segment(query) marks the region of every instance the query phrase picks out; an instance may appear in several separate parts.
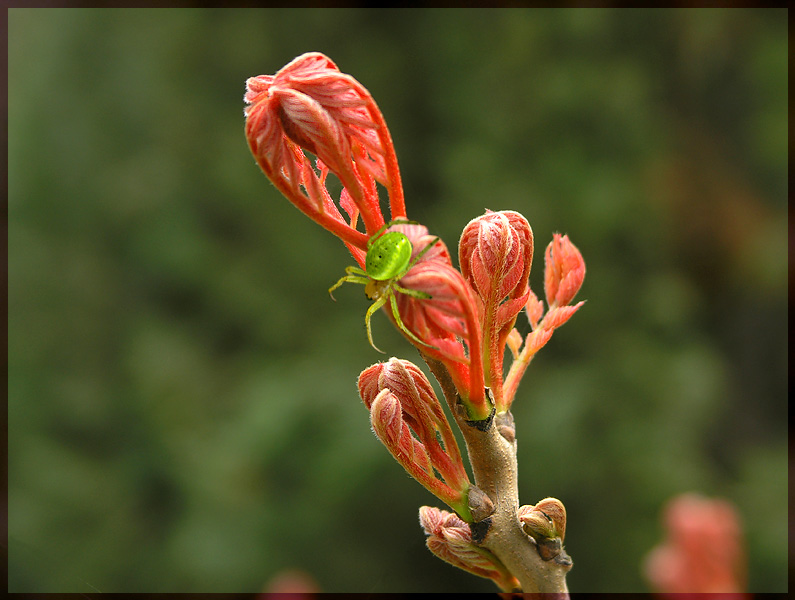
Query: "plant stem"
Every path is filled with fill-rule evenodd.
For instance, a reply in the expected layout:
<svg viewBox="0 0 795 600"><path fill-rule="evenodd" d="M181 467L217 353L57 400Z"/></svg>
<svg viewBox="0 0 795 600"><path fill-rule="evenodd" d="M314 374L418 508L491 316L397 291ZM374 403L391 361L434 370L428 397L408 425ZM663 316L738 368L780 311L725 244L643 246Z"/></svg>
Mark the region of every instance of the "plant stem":
<svg viewBox="0 0 795 600"><path fill-rule="evenodd" d="M518 489L517 447L513 419L510 412L498 414L482 429L466 419L466 413L459 401L457 392L450 376L442 363L424 355L423 357L441 386L447 402L456 421L463 434L476 486L492 501L494 511L471 525L474 541L494 554L520 583L522 593L557 593L562 598L568 598L566 575L571 568L571 562L544 561L538 553L535 541L523 531L518 516L519 501ZM482 512L482 507L470 506L474 515Z"/></svg>

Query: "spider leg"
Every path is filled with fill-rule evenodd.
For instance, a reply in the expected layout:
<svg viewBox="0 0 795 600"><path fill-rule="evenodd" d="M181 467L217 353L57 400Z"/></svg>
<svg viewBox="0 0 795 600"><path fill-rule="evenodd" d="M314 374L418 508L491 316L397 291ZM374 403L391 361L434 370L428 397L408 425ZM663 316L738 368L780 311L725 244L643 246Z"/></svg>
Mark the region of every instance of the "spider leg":
<svg viewBox="0 0 795 600"><path fill-rule="evenodd" d="M415 298L422 299L429 299L433 297L426 292L424 292L403 287L393 283L392 287L396 290L404 294Z"/></svg>
<svg viewBox="0 0 795 600"><path fill-rule="evenodd" d="M347 267L346 270L347 275L340 278L328 291L333 300L334 298L332 292L342 285L343 283L348 282L362 284L366 285L369 281L369 279L364 271L356 267Z"/></svg>
<svg viewBox="0 0 795 600"><path fill-rule="evenodd" d="M409 264L403 274L404 275L418 262L420 258L432 248L437 242L441 241L441 237L437 236L429 243L425 246ZM432 297L430 294L407 288L393 284L393 287L398 291L409 296L422 299L428 299Z"/></svg>
<svg viewBox="0 0 795 600"><path fill-rule="evenodd" d="M432 248L436 243L440 241L440 237L437 236L427 245L417 255L410 263L406 271L407 272L418 262L420 258Z"/></svg>
<svg viewBox="0 0 795 600"><path fill-rule="evenodd" d="M427 343L420 339L405 326L399 314L396 298L394 292L390 290L389 294L392 313L399 328L409 336L413 340L420 344L435 349L439 348Z"/></svg>
<svg viewBox="0 0 795 600"><path fill-rule="evenodd" d="M365 316L366 328L369 342L373 348L380 352L385 353L374 344L371 329L371 324L370 322L372 315L386 303L387 299L386 295L381 295L370 307ZM393 298L394 298L394 294L390 294Z"/></svg>
<svg viewBox="0 0 795 600"><path fill-rule="evenodd" d="M345 270L348 275L358 275L362 276L367 277L367 272L362 269L358 267L354 266L348 266Z"/></svg>

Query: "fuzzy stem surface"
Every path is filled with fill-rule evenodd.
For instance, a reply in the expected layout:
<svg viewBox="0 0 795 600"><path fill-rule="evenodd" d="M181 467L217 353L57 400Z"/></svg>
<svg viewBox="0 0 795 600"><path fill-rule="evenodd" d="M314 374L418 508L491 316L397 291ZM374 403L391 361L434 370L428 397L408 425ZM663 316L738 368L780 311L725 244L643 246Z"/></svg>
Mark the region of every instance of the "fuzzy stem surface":
<svg viewBox="0 0 795 600"><path fill-rule="evenodd" d="M560 564L554 560L544 561L538 553L535 541L523 531L518 516L519 506L517 448L513 419L510 412L499 413L485 426L476 426L466 419L466 412L460 402L452 379L442 363L424 355L425 361L441 386L447 403L463 434L476 486L483 491L493 505L493 512L471 525L474 541L493 553L520 583L522 593L556 594L559 599L568 598L566 575L572 564ZM470 500L470 508L474 514L482 514L483 506L473 506Z"/></svg>

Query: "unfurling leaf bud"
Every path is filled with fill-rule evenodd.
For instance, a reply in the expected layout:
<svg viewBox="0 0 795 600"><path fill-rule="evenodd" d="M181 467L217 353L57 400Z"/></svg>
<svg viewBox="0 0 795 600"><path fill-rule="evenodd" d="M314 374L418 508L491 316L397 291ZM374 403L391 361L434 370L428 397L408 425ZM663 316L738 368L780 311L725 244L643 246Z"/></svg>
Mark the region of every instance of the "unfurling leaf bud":
<svg viewBox="0 0 795 600"><path fill-rule="evenodd" d="M356 256L367 249L368 239L385 223L375 182L387 188L392 219L405 217L405 204L394 148L384 119L369 92L355 78L341 72L332 60L318 52L308 52L296 58L273 75L260 75L246 80L245 104L246 136L252 153L260 167L281 193L308 216L342 239ZM324 181L329 170L342 182L343 194L337 207ZM367 233L358 231L355 220L361 215ZM312 153L317 158L316 171L306 152ZM343 216L340 207L349 215L348 221Z"/></svg>
<svg viewBox="0 0 795 600"><path fill-rule="evenodd" d="M475 295L460 273L448 261L436 260L419 261L399 282L402 287L425 294L427 298L418 300L405 293L397 294L397 303L401 317L408 328L429 347L418 347L423 354L443 363L451 377L471 420L484 420L490 415L492 408L485 394L483 363L475 359L481 356L481 329Z"/></svg>
<svg viewBox="0 0 795 600"><path fill-rule="evenodd" d="M585 264L580 252L569 240L567 236L555 233L552 242L548 245L545 255L545 292L548 305L551 309L569 304L581 287L585 274Z"/></svg>
<svg viewBox="0 0 795 600"><path fill-rule="evenodd" d="M455 437L431 385L421 370L409 361L392 358L387 362L373 365L360 374L358 385L360 396L370 412L373 431L394 457L415 479L468 520L472 519L468 506L468 495L470 484Z"/></svg>
<svg viewBox="0 0 795 600"><path fill-rule="evenodd" d="M423 506L420 510L420 523L427 536L426 545L433 554L452 565L478 576L491 579L504 591L518 590L518 582L494 555L473 543L471 531L468 524L460 519L457 515L433 507Z"/></svg>
<svg viewBox="0 0 795 600"><path fill-rule="evenodd" d="M498 413L507 408L502 401L503 357L505 346L518 314L524 307L530 293L528 283L533 254L533 235L531 227L522 215L514 211L489 212L473 220L465 227L459 242L459 260L461 272L476 294L483 335L483 359L487 385L491 387Z"/></svg>
<svg viewBox="0 0 795 600"><path fill-rule="evenodd" d="M412 436L409 428L403 420L400 403L389 390L384 390L376 397L371 406L371 423L373 430L376 435L395 457L398 462L411 474L417 476L420 472L426 474L432 474L430 460L422 443Z"/></svg>
<svg viewBox="0 0 795 600"><path fill-rule="evenodd" d="M545 258L545 291L549 309L544 316L544 305L531 290L529 293L525 308L532 331L527 336L521 350L515 339L510 340L514 360L505 379L503 390L503 401L506 406L510 407L521 379L534 355L546 344L556 329L564 324L585 302L580 302L574 305L569 305L582 284L585 273L585 263L580 253L565 235L554 234L553 240L546 249Z"/></svg>

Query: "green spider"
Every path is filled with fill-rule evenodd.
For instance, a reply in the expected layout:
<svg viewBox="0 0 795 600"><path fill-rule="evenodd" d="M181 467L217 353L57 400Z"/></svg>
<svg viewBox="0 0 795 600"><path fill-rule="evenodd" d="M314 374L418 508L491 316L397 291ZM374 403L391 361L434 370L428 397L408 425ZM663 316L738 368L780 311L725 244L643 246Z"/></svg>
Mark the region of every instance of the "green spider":
<svg viewBox="0 0 795 600"><path fill-rule="evenodd" d="M415 224L417 222L401 219L388 222L375 233L368 241L364 270L355 266L350 266L345 269L346 275L339 279L329 290L333 300L332 292L346 282L365 284L365 295L373 302L365 316L368 339L373 348L383 353L373 342L370 320L373 314L390 301L392 314L398 327L416 342L428 347L436 348L420 339L405 326L399 314L395 293L399 292L418 299L430 299L431 295L423 292L402 287L397 284L429 249L433 247L441 238L437 237L412 259L413 246L407 236L401 232L393 231L382 233L394 224Z"/></svg>

